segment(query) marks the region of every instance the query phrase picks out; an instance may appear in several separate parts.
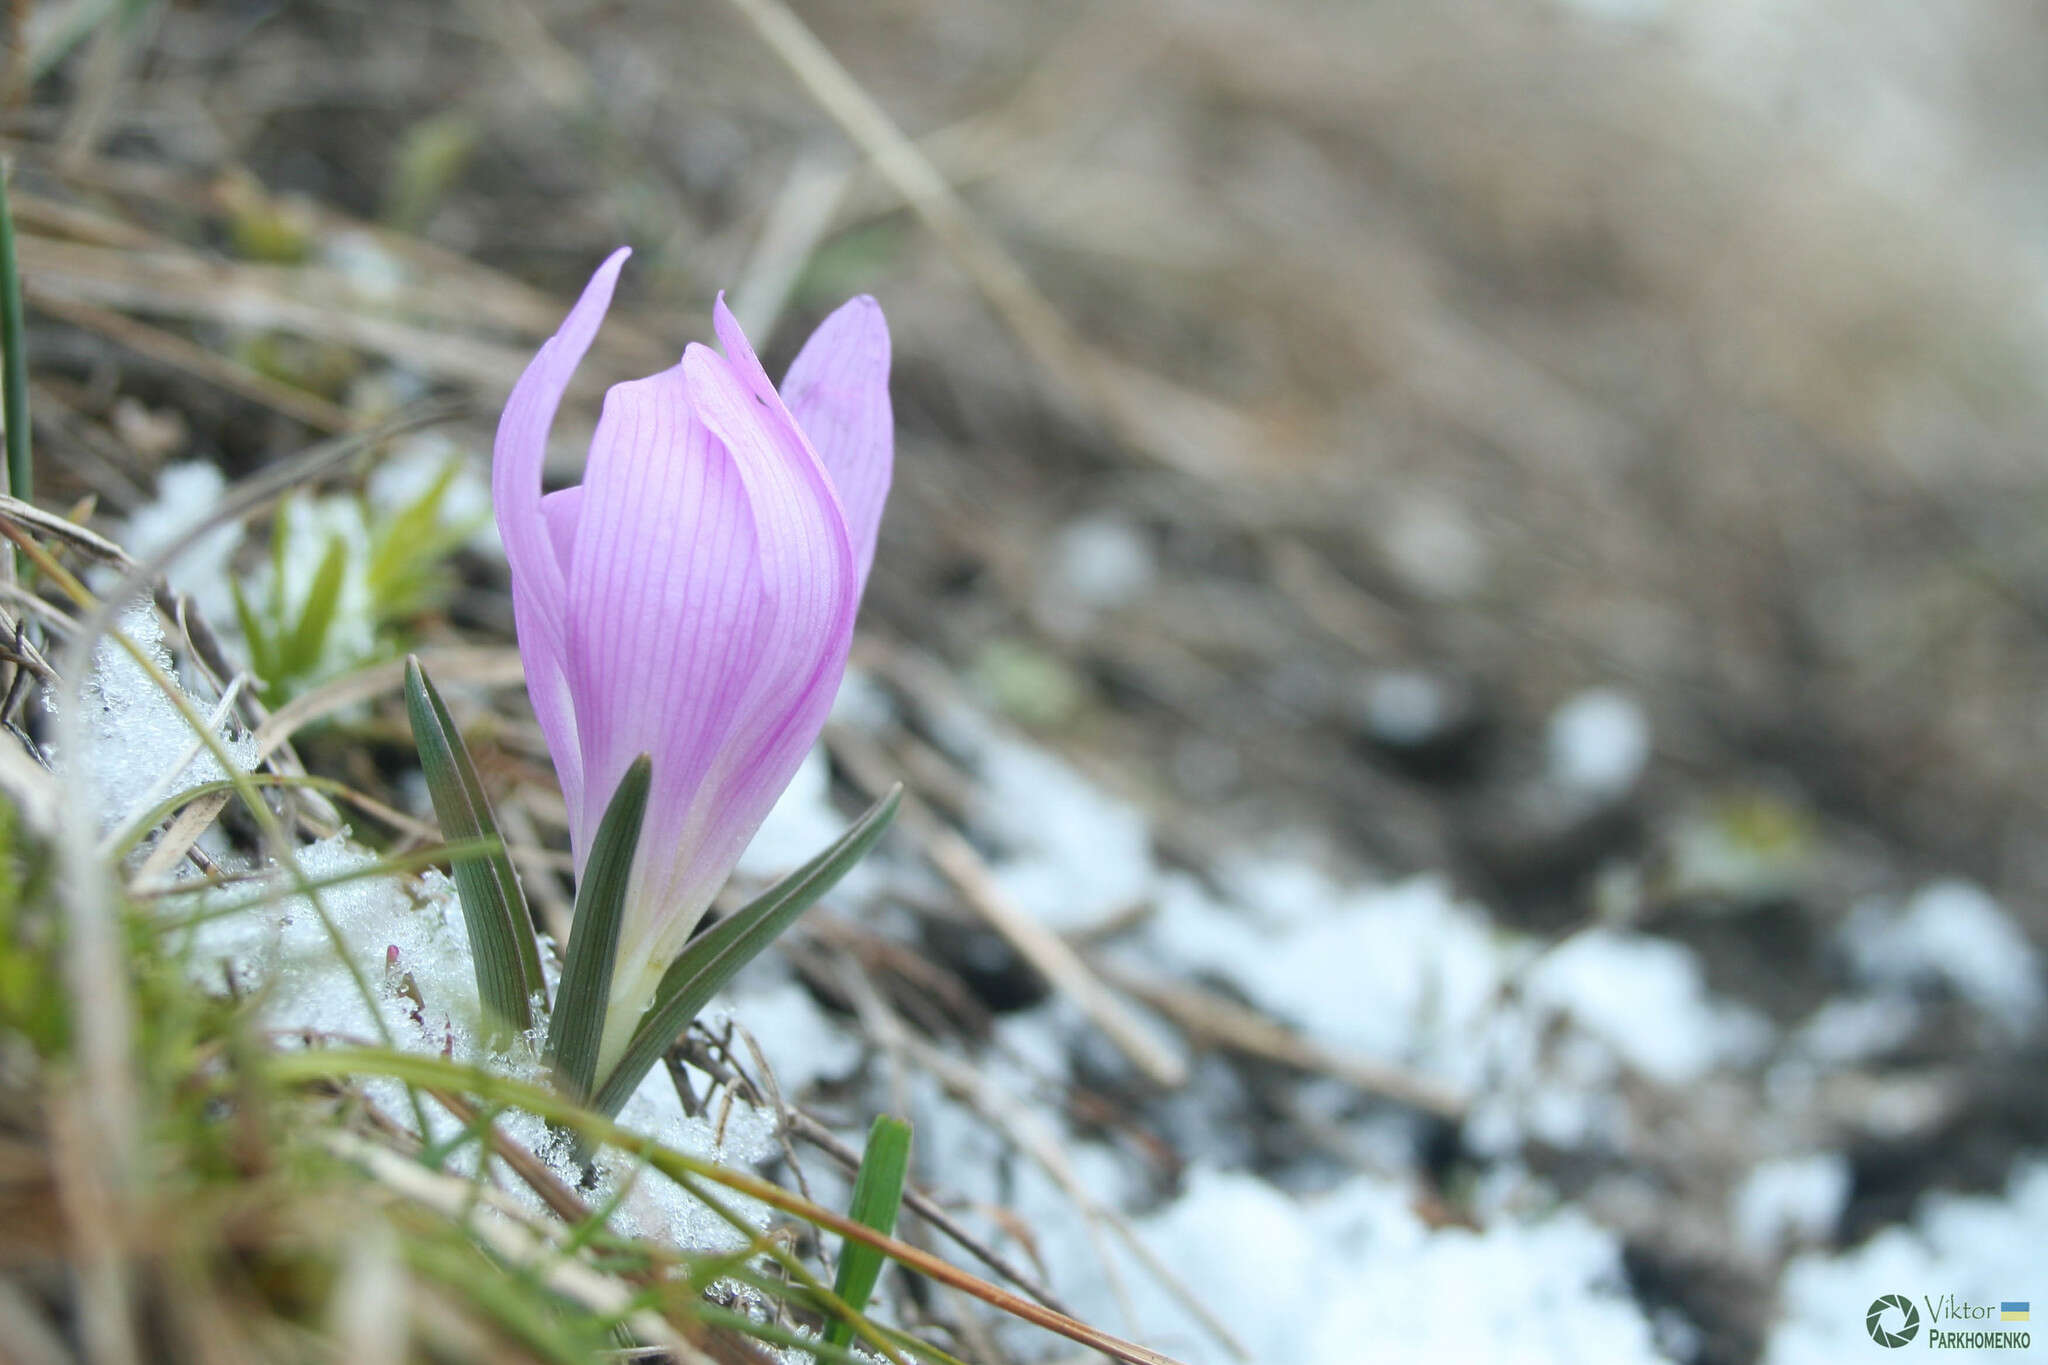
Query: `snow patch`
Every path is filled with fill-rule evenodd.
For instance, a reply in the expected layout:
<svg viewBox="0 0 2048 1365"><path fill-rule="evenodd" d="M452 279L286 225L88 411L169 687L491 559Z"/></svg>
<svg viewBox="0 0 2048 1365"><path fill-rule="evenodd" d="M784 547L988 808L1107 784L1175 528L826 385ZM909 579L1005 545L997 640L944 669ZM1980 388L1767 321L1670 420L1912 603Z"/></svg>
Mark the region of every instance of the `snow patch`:
<svg viewBox="0 0 2048 1365"><path fill-rule="evenodd" d="M1626 794L1639 778L1650 756L1650 724L1638 704L1626 695L1609 688L1594 688L1575 695L1556 710L1549 719L1546 737L1550 777L1565 790L1596 800L1611 800Z"/></svg>
<svg viewBox="0 0 2048 1365"><path fill-rule="evenodd" d="M187 917L177 942L198 980L255 999L268 1027L311 1044L389 1042L404 1051L474 1064L531 1084L548 1084L532 1038L501 1052L484 1036L465 924L452 883L436 871L417 878L381 873L375 856L338 835L296 850L298 878L283 874L197 895L177 909ZM747 1226L743 1232L666 1178L642 1171L632 1159L608 1151L599 1156L597 1185L586 1193L596 1207L618 1198L612 1226L623 1235L663 1238L689 1250L736 1249L767 1222L767 1208L731 1195L722 1196ZM665 1068L652 1070L618 1116L621 1124L686 1155L737 1165L760 1161L776 1150L773 1117L739 1103L714 1104L703 1116L686 1115ZM429 1099L416 1102L397 1082L372 1078L361 1085L369 1100L396 1122L417 1126L423 1118L430 1142L453 1142L465 1126ZM532 1150L574 1189L584 1174L561 1138L531 1114L507 1110L497 1121L508 1137ZM448 1167L469 1174L480 1158L472 1145L454 1151ZM541 1212L540 1200L517 1179L505 1182L510 1193ZM708 1077L692 1076L699 1094L708 1089Z"/></svg>
<svg viewBox="0 0 2048 1365"><path fill-rule="evenodd" d="M216 509L226 489L226 477L216 464L198 461L167 465L158 473L156 500L135 510L125 522L117 539L137 561L149 561ZM233 621L232 561L244 538L244 527L237 519L210 529L175 559L165 575L172 588L189 596L212 623Z"/></svg>
<svg viewBox="0 0 2048 1365"><path fill-rule="evenodd" d="M1397 746L1413 746L1429 740L1443 728L1452 708L1441 683L1426 673L1400 669L1375 678L1367 691L1364 710L1365 726L1375 739Z"/></svg>
<svg viewBox="0 0 2048 1365"><path fill-rule="evenodd" d="M1565 940L1536 963L1524 983L1525 998L1542 1008L1566 1016L1603 1043L1632 1068L1664 1086L1679 1086L1695 1082L1720 1065L1747 1063L1761 1054L1771 1038L1770 1024L1751 1010L1711 998L1695 953L1683 945L1666 940L1594 928Z"/></svg>
<svg viewBox="0 0 2048 1365"><path fill-rule="evenodd" d="M1840 940L1859 978L1876 985L1905 989L1939 984L1971 1004L2013 1038L2024 1037L2036 1027L2045 1012L2041 961L2031 943L1991 896L1972 883L1945 879L1921 889L1900 912L1874 901L1859 906L1844 926Z"/></svg>
<svg viewBox="0 0 2048 1365"><path fill-rule="evenodd" d="M729 1016L756 1041L785 1099L794 1102L815 1082L841 1079L855 1070L866 1050L859 1035L847 1025L828 1016L805 989L793 980L780 980L771 985L734 990L706 1013L714 1026L721 1011Z"/></svg>
<svg viewBox="0 0 2048 1365"><path fill-rule="evenodd" d="M1055 586L1060 592L1095 609L1110 610L1130 604L1147 590L1156 576L1156 564L1150 544L1139 529L1119 519L1092 516L1070 523L1058 536L1053 547L1052 563Z"/></svg>
<svg viewBox="0 0 2048 1365"><path fill-rule="evenodd" d="M1059 758L1007 737L989 736L980 747L981 792L975 814L975 825L999 846L990 864L998 881L1019 906L1059 931L1083 929L1127 910L1147 896L1154 872L1148 824L1140 811L1099 791Z"/></svg>
<svg viewBox="0 0 2048 1365"><path fill-rule="evenodd" d="M174 702L129 651L112 639L103 639L95 646L93 668L82 689L83 739L82 770L95 810L101 813L103 830L124 826L167 797L228 776ZM155 608L144 601L124 612L117 628L160 669L175 680L176 673ZM254 741L223 722L213 733L238 771L249 772L257 762ZM211 720L219 707L197 699L180 687L183 699L199 717ZM60 755L59 769L71 767Z"/></svg>
<svg viewBox="0 0 2048 1365"><path fill-rule="evenodd" d="M2045 1265L2041 1231L2048 1226L2048 1158L2038 1156L2016 1165L2003 1198L1940 1193L1924 1198L1913 1223L1888 1228L1861 1245L1838 1255L1811 1254L1793 1260L1780 1283L1784 1315L1763 1353L1766 1365L1827 1365L1881 1354L1865 1330L1864 1312L1877 1294L1908 1294L1922 1313L1921 1331L1999 1329L1998 1321L1927 1321L1923 1295L1939 1301L1944 1294L1977 1306L2031 1296L2027 1286L2040 1284ZM1955 1351L1941 1354L1957 1360L2015 1359L2011 1350ZM1915 1351L1932 1337L1914 1341Z"/></svg>
<svg viewBox="0 0 2048 1365"><path fill-rule="evenodd" d="M1844 1067L1864 1063L1898 1049L1908 1041L1920 1022L1920 1010L1910 998L1895 994L1841 996L1824 1003L1800 1027L1791 1040L1798 1053L1821 1065Z"/></svg>
<svg viewBox="0 0 2048 1365"><path fill-rule="evenodd" d="M1831 1238L1850 1194L1852 1172L1847 1157L1831 1152L1787 1157L1761 1163L1751 1171L1732 1196L1731 1219L1741 1249L1759 1261L1769 1261L1789 1247L1824 1243Z"/></svg>
<svg viewBox="0 0 2048 1365"><path fill-rule="evenodd" d="M1531 1364L1595 1360L1620 1365L1660 1360L1649 1324L1628 1294L1615 1238L1570 1210L1532 1221L1501 1217L1483 1231L1431 1227L1414 1212L1409 1192L1398 1182L1358 1175L1316 1199L1295 1199L1253 1175L1196 1167L1178 1199L1135 1224L1136 1234L1204 1309L1216 1316L1254 1360L1343 1365L1359 1361L1511 1360ZM1231 1356L1166 1289L1118 1256L1132 1312L1126 1317L1100 1275L1069 1287L1084 1312L1100 1322L1131 1321L1139 1338L1194 1365L1221 1363Z"/></svg>

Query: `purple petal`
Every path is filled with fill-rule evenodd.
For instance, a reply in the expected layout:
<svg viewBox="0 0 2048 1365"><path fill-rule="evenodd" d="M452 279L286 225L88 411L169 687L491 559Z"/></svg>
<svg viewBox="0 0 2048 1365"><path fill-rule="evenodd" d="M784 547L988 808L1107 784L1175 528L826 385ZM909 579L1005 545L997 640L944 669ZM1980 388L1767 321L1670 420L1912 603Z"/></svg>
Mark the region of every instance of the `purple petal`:
<svg viewBox="0 0 2048 1365"><path fill-rule="evenodd" d="M514 387L501 418L494 447L492 488L496 513L512 577L525 582L544 629L559 643L565 572L553 553L541 512L541 482L551 424L575 370L595 337L630 249L620 247L599 267L556 334L546 342Z"/></svg>
<svg viewBox="0 0 2048 1365"><path fill-rule="evenodd" d="M572 812L581 806L584 784L576 715L565 671L564 604L566 577L557 549L561 534L550 534L550 520L573 526L574 513L544 512L541 483L550 427L563 394L602 321L629 249L619 248L599 267L554 337L545 344L514 387L498 426L493 463L493 500L510 571L517 637L530 697ZM574 500L556 497L555 508L573 510Z"/></svg>
<svg viewBox="0 0 2048 1365"><path fill-rule="evenodd" d="M654 782L642 848L677 846L684 814L718 752L756 663L761 606L754 517L735 464L692 413L681 367L610 389L592 446L569 564L567 676L576 701L589 798L573 814L579 860L621 775L640 752L654 755Z"/></svg>
<svg viewBox="0 0 2048 1365"><path fill-rule="evenodd" d="M829 476L794 428L772 419L733 365L705 347L692 345L682 362L695 414L729 456L743 486L757 532L755 573L762 610L752 637L758 653L730 714L696 829L700 845L694 873L721 883L817 737L844 671L857 596L852 547ZM680 950L680 939L655 944L656 954ZM656 754L656 780L659 785L662 759Z"/></svg>
<svg viewBox="0 0 2048 1365"><path fill-rule="evenodd" d="M781 397L776 391L739 323L728 307L722 291L715 298L713 314L714 327L733 375L758 404L776 419L785 422L794 429L796 425Z"/></svg>
<svg viewBox="0 0 2048 1365"><path fill-rule="evenodd" d="M547 494L541 498L541 508L554 555L565 573L570 562L577 524L583 500L583 488L578 484Z"/></svg>
<svg viewBox="0 0 2048 1365"><path fill-rule="evenodd" d="M515 576L512 585L515 625L527 690L556 771L565 801L572 816L583 807L585 785L575 703L568 681L563 655L541 624L540 611L530 590ZM576 842L579 870L581 842ZM572 818L572 843L576 825Z"/></svg>
<svg viewBox="0 0 2048 1365"><path fill-rule="evenodd" d="M891 353L887 324L875 299L865 295L849 300L820 324L793 361L782 386L782 397L830 472L845 512L856 555L860 583L865 584L874 556L881 516L891 481L893 461L893 419L888 387Z"/></svg>
<svg viewBox="0 0 2048 1365"><path fill-rule="evenodd" d="M493 481L530 694L563 785L579 869L611 792L639 753L654 756L654 784L631 883L613 995L625 1028L816 739L843 674L854 620L892 470L888 331L873 300L857 299L826 320L791 368L787 406L721 298L713 314L727 357L693 344L675 368L609 391L581 486L541 496L548 429L572 374L601 322L626 252L606 260L563 325L521 377L499 427Z"/></svg>

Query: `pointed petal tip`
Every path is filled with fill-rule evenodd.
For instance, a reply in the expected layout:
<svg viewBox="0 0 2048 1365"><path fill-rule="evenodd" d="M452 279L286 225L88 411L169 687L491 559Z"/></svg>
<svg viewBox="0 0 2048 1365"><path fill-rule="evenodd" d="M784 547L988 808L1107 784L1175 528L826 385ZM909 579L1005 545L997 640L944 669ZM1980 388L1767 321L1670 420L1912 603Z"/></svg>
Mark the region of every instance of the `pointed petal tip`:
<svg viewBox="0 0 2048 1365"><path fill-rule="evenodd" d="M703 382L699 377L719 373L719 367L724 367L724 373L729 375L731 371L730 362L715 348L702 342L690 341L684 348L679 364L687 380L694 382Z"/></svg>
<svg viewBox="0 0 2048 1365"><path fill-rule="evenodd" d="M714 303L713 316L715 334L733 371L763 403L779 402L772 383L761 365L757 354L743 328L725 301L724 291L720 291Z"/></svg>
<svg viewBox="0 0 2048 1365"><path fill-rule="evenodd" d="M878 301L872 295L862 294L852 297L826 317L819 325L812 336L821 343L886 369L891 358L891 338L886 317Z"/></svg>
<svg viewBox="0 0 2048 1365"><path fill-rule="evenodd" d="M624 245L605 257L590 274L590 280L561 324L554 336L564 336L572 327L585 328L595 337L598 325L612 305L612 291L618 290L618 272L624 269L634 249Z"/></svg>
<svg viewBox="0 0 2048 1365"><path fill-rule="evenodd" d="M590 286L586 286L586 293L602 279L608 291L616 282L626 262L633 253L633 249L626 245L621 245L608 254L593 273Z"/></svg>

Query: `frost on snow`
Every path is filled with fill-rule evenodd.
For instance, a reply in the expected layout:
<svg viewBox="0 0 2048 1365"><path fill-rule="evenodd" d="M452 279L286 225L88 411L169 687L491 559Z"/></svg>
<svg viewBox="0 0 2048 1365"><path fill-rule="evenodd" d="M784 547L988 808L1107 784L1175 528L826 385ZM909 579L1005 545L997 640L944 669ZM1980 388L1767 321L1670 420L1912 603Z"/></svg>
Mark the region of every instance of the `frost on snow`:
<svg viewBox="0 0 2048 1365"><path fill-rule="evenodd" d="M282 876L211 893L182 940L188 962L200 981L258 998L265 1022L281 1036L313 1043L380 1043L386 1038L402 1050L479 1065L526 1082L547 1083L531 1046L507 1055L491 1051L482 1035L466 929L451 881L435 871L416 879L377 872L374 856L337 836L297 850L299 872L317 887L317 904ZM703 1118L686 1116L666 1071L657 1067L619 1115L619 1123L688 1155L736 1164L761 1160L775 1150L772 1119L741 1103ZM621 1234L657 1237L694 1250L732 1249L744 1238L704 1205L662 1177L638 1171L631 1162L600 1160L600 1185L589 1195L598 1207L630 1183L611 1222ZM536 1117L509 1110L498 1119L501 1130L542 1157L573 1188L583 1177L556 1136ZM370 1079L362 1087L369 1100L397 1122L417 1123L411 1099L396 1082ZM433 1139L454 1139L464 1127L430 1101L422 1103ZM727 1200L757 1227L765 1225L766 1209L736 1197ZM474 1170L476 1151L466 1145L450 1162L456 1171Z"/></svg>
<svg viewBox="0 0 2048 1365"><path fill-rule="evenodd" d="M82 688L83 751L81 764L89 792L106 830L125 825L168 797L228 776L176 705L138 661L116 641L103 638L95 648L93 669ZM154 607L141 602L123 614L118 629L173 680L177 679ZM239 771L251 771L256 760L254 741L214 718L217 706L185 694L185 700L199 717L215 721L215 736ZM70 769L69 758L58 756L60 769Z"/></svg>

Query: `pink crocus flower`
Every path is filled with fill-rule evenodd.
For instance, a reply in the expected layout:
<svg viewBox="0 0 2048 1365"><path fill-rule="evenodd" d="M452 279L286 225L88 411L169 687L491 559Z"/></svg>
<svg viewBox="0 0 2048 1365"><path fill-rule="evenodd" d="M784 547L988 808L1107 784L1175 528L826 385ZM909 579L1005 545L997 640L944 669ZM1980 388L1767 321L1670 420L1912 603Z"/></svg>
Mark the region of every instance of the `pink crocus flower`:
<svg viewBox="0 0 2048 1365"><path fill-rule="evenodd" d="M601 1076L618 1057L655 988L818 735L844 673L858 601L870 566L893 463L889 333L877 303L863 295L825 319L794 360L778 394L721 296L713 316L724 354L693 342L675 367L609 389L581 484L542 496L541 479L549 430L563 393L598 329L629 251L621 247L599 268L557 333L528 366L506 404L494 447L493 496L511 575L518 642L530 696L564 791L578 876L608 803L627 767L642 753L652 756L652 784L629 886L598 1069Z"/></svg>

